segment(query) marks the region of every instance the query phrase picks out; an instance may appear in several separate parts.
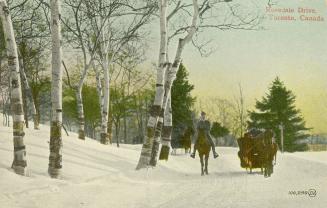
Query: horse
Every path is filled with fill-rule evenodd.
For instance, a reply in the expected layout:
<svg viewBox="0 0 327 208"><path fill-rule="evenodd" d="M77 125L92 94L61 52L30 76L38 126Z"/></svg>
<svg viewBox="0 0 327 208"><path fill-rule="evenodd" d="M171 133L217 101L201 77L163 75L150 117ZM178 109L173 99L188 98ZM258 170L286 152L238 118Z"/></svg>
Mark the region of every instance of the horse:
<svg viewBox="0 0 327 208"><path fill-rule="evenodd" d="M264 176L266 177L270 177L273 172L273 167L276 163L277 154L278 146L275 142L273 142L271 138L267 137L269 138L265 138L264 143L265 143L264 147L265 159L264 167L265 165L264 172Z"/></svg>
<svg viewBox="0 0 327 208"><path fill-rule="evenodd" d="M184 147L185 153L185 154L190 153L191 153L192 136L194 133L194 131L192 127L188 127L185 131L183 135L182 136L181 141L183 149Z"/></svg>
<svg viewBox="0 0 327 208"><path fill-rule="evenodd" d="M191 150L192 136L194 133L194 131L192 127L187 127L186 129L180 130L178 129L173 132L173 138L171 142L171 145L173 150L172 154L175 154L176 156L176 149L181 148L185 150L185 154L190 153L191 153Z"/></svg>
<svg viewBox="0 0 327 208"><path fill-rule="evenodd" d="M200 160L201 166L201 175L203 176L204 174L208 175L208 163L209 155L211 150L211 146L209 143L209 142L206 137L206 133L205 130L199 130L198 135L198 142L196 147L195 148L197 149Z"/></svg>

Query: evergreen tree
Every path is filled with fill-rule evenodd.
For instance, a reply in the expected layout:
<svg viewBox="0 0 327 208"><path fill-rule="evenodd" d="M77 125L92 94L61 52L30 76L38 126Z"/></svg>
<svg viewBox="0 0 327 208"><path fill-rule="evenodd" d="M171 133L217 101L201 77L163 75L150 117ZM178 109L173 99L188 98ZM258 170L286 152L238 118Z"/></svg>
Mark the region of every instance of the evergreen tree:
<svg viewBox="0 0 327 208"><path fill-rule="evenodd" d="M216 138L221 137L223 137L229 134L229 130L225 127L221 126L222 125L218 122L213 122L210 132L210 134Z"/></svg>
<svg viewBox="0 0 327 208"><path fill-rule="evenodd" d="M194 85L190 84L188 80L189 73L183 64L180 64L178 72L177 72L175 81L173 83L171 93L172 101L172 105L173 125L174 127L182 125L183 126L192 126L192 108L195 102L196 98L191 96L191 92L194 88Z"/></svg>
<svg viewBox="0 0 327 208"><path fill-rule="evenodd" d="M300 110L296 109L295 102L296 98L294 94L284 86L284 83L277 77L273 82L270 88L269 87L269 92L266 96L262 98L262 101L257 101L255 106L256 110L249 112L250 118L248 122L249 128L257 128L272 129L276 134L276 138L279 145L281 145L280 139L281 137L279 128L282 123L284 130L284 150L292 152L297 151L305 150L305 144L299 144L295 142L308 136L308 135L304 132L310 128L305 127L305 122L303 118L300 114Z"/></svg>

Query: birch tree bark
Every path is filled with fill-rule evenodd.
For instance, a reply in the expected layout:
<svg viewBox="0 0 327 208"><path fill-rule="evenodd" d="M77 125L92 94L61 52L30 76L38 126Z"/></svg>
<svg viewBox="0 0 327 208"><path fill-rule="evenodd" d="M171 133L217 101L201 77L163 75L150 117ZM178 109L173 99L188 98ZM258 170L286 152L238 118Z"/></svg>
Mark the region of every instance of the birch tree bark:
<svg viewBox="0 0 327 208"><path fill-rule="evenodd" d="M85 140L85 119L83 103L82 92L83 87L89 68L91 67L95 57L97 47L98 47L100 31L102 30L103 25L101 25L99 31L93 34L92 27L92 17L88 17L88 9L92 7L88 4L92 2L81 0L73 0L65 2L70 10L65 12L67 12L66 18L62 21L67 30L70 32L74 41L74 46L80 49L83 56L83 70L80 78L78 84L74 87L76 91L76 95L78 118L78 124L79 128L78 133L78 138L84 140Z"/></svg>
<svg viewBox="0 0 327 208"><path fill-rule="evenodd" d="M171 142L172 126L172 113L171 100L171 96L169 96L168 101L166 108L164 112L164 123L162 131L162 136L161 138L162 146L160 151L159 160L168 160L170 149Z"/></svg>
<svg viewBox="0 0 327 208"><path fill-rule="evenodd" d="M181 62L182 54L183 51L186 44L190 42L197 29L197 22L199 15L199 8L197 0L193 0L193 13L192 22L188 31L187 32L186 36L184 38L180 38L178 44L175 56L174 61L171 68L169 68L168 74L165 87L166 96L163 104L163 108L165 113L164 115L168 117L166 118L165 119L166 123L164 129L163 137L163 141L166 140L164 141L160 152L160 156L159 159L164 160L168 160L169 154L170 145L170 141L172 129L172 125L170 121L170 118L172 121L172 116L169 107L168 103L169 103L171 95L171 89L173 82L174 81L176 77L177 71ZM167 107L168 105L168 109L167 111Z"/></svg>
<svg viewBox="0 0 327 208"><path fill-rule="evenodd" d="M161 140L162 146L159 157L160 160L168 160L169 153L170 151L172 124L172 113L171 111L169 115L169 109L164 109L163 107L163 125L162 129L159 129L162 131ZM156 150L152 155L151 161L154 163L150 164L155 167L157 162L156 155L159 150L159 145L157 145ZM166 90L165 91L164 104L166 99L170 99L168 101L168 106L169 104L171 109L171 96L170 94L168 98ZM170 62L167 71L166 69L165 82L166 80L165 87L167 84L168 76L171 66ZM168 50L166 56L167 62L169 62ZM168 41L167 43L167 51L168 49Z"/></svg>
<svg viewBox="0 0 327 208"><path fill-rule="evenodd" d="M173 64L166 82L167 83L165 87L166 97L169 98L173 81L175 80L177 71L181 62L182 53L184 48L192 39L198 28L206 28L229 29L255 29L260 23L262 18L256 11L252 14L249 12L243 12L237 8L241 7L237 4L232 5L227 2L232 2L229 0L209 1L207 0L203 1L200 8L197 0L193 0L193 3L188 5L184 4L179 1L176 4L176 6L168 16L167 19L169 19L173 16L180 11L184 11L186 7L193 6L193 13L192 22L190 26L178 28L176 30L169 39L177 35L180 35L186 32L186 37L179 39L179 40ZM222 20L215 15L211 14L216 10L214 9L219 9L219 4L225 4L225 9L229 12L222 16ZM168 149L167 144L162 146L161 159L168 159L169 151L166 150ZM203 53L203 48L206 44L206 43L198 45L194 39L193 44L198 49L201 54L208 54L205 52ZM167 105L169 99L165 99L163 107L166 111ZM213 23L213 19L219 23ZM204 13L211 13L209 16ZM197 23L199 18L200 19L199 23ZM191 13L187 12L189 14Z"/></svg>
<svg viewBox="0 0 327 208"><path fill-rule="evenodd" d="M53 178L57 178L60 176L62 167L62 157L61 153L62 145L62 134L61 130L62 124L62 80L61 57L61 40L60 13L60 0L51 0L50 4L51 14L51 26L52 48L52 72L51 93L52 115L51 119L50 142L50 151L48 173Z"/></svg>
<svg viewBox="0 0 327 208"><path fill-rule="evenodd" d="M80 79L79 84L76 91L76 100L77 104L78 120L78 127L79 125L78 134L78 138L82 140L85 140L85 123L84 112L82 96L82 91L84 80L84 79L86 75L83 75L82 79Z"/></svg>
<svg viewBox="0 0 327 208"><path fill-rule="evenodd" d="M149 165L155 167L157 163L157 158L159 150L161 134L162 129L164 122L164 111L162 107L161 106L160 113L155 129L155 132L153 142L151 156L150 160Z"/></svg>
<svg viewBox="0 0 327 208"><path fill-rule="evenodd" d="M100 142L103 144L107 144L109 143L109 139L107 131L108 125L108 115L109 107L110 89L109 70L109 66L108 49L108 43L106 44L101 44L102 56L103 54L102 61L102 66L104 78L103 100L102 102L103 104L102 111L101 116L102 114L101 125ZM103 39L104 41L104 38L102 34Z"/></svg>
<svg viewBox="0 0 327 208"><path fill-rule="evenodd" d="M79 38L81 43L81 47L85 52L86 48L90 54L96 53L99 62L103 72L102 99L103 108L101 110L101 134L100 142L103 144L108 144L109 142L108 134L110 122L108 121L110 94L110 85L109 68L119 56L128 43L138 40L142 35L139 29L148 22L149 22L155 7L152 2L145 1L140 4L140 2L134 1L127 1L123 0L109 1L96 0L92 1L76 0L70 0L69 4L73 5L72 8L76 15L81 17L75 18L78 25L76 28L83 28L83 30L76 30L79 37L85 36L85 38ZM83 40L88 39L90 43L83 46ZM82 6L85 11L85 15L81 15L81 10ZM75 31L72 27L70 31Z"/></svg>
<svg viewBox="0 0 327 208"><path fill-rule="evenodd" d="M165 106L162 106L158 122L157 122L155 134L153 143L151 156L150 163L151 166L155 167L157 163L157 158L159 150L162 130L164 123L165 110L163 107ZM170 69L171 65L172 64L167 63L165 73L164 80L167 80L168 73ZM166 99L167 99L167 94L165 90L163 102L164 104ZM168 51L167 51L166 56L166 62L168 62ZM164 88L165 87L167 83L165 82ZM168 50L168 42L167 44L167 50ZM168 150L168 155L169 153L169 148Z"/></svg>
<svg viewBox="0 0 327 208"><path fill-rule="evenodd" d="M167 94L167 99L166 99L164 104L163 105L165 110L169 99L168 98L170 95L173 82L175 80L178 69L181 62L182 57L182 53L185 47L191 40L197 29L197 22L199 14L199 7L197 1L198 0L193 0L193 14L192 23L189 30L188 31L187 35L183 38L179 39L179 40L175 56L174 61L171 68L168 73L165 89Z"/></svg>
<svg viewBox="0 0 327 208"><path fill-rule="evenodd" d="M32 93L32 91L29 85L26 75L25 70L23 66L24 66L22 60L20 60L20 70L22 83L24 86L24 90L26 97L28 97L29 98L30 106L32 110L32 113L34 125L34 129L37 130L39 129L39 125L38 116L36 111L35 104Z"/></svg>
<svg viewBox="0 0 327 208"><path fill-rule="evenodd" d="M150 109L150 113L147 125L147 131L144 140L139 161L136 168L137 170L148 167L151 158L153 142L153 138L155 135L155 130L160 116L162 112L162 105L164 97L164 82L166 65L167 41L167 17L166 19L167 11L167 0L160 0L159 4L160 14L160 40L159 59L159 63L157 72L156 91L154 102Z"/></svg>
<svg viewBox="0 0 327 208"><path fill-rule="evenodd" d="M105 63L103 67L104 75L104 90L102 114L101 134L101 137L100 142L103 144L107 144L109 143L109 139L107 131L108 125L108 120L109 102L110 92L109 85L110 87L109 78L109 71L107 63L106 65Z"/></svg>
<svg viewBox="0 0 327 208"><path fill-rule="evenodd" d="M100 72L96 65L93 62L93 68L95 72L96 77L97 91L99 100L100 108L100 114L102 118L103 106L103 101L102 103L103 99L102 86Z"/></svg>
<svg viewBox="0 0 327 208"><path fill-rule="evenodd" d="M10 72L11 90L11 105L13 121L13 132L14 154L14 159L12 164L12 168L14 169L15 173L22 175L26 175L27 171L26 152L24 141L24 117L22 99L21 82L19 72L19 65L17 49L11 18L9 12L9 8L4 0L0 0L0 15L2 23L4 33L8 62L8 67Z"/></svg>

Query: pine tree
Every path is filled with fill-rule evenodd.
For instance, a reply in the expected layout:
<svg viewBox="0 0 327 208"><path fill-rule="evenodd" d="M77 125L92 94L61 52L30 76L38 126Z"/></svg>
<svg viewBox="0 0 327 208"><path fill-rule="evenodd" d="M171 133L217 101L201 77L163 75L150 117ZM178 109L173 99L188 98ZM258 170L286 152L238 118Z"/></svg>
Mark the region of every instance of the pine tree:
<svg viewBox="0 0 327 208"><path fill-rule="evenodd" d="M171 143L180 143L179 139L185 129L189 128L193 128L192 117L192 108L194 104L196 98L191 96L191 92L195 87L189 83L188 78L188 74L187 70L183 64L181 63L176 74L176 77L171 88L171 99L168 100L168 106L165 112L164 121L164 126L162 132L162 147L160 153L159 160L168 160L169 151L170 145L171 140L175 140ZM172 138L172 132L174 132L175 138ZM169 125L167 125L166 120L169 120ZM155 153L154 151L151 153Z"/></svg>
<svg viewBox="0 0 327 208"><path fill-rule="evenodd" d="M193 128L192 117L192 108L194 104L196 98L191 96L191 92L194 88L194 85L190 84L188 80L188 76L189 74L187 70L183 64L180 64L176 77L171 90L171 101L173 120L173 127L174 137L172 137L172 143L179 144L181 143L180 139L182 139L181 136L186 128Z"/></svg>
<svg viewBox="0 0 327 208"><path fill-rule="evenodd" d="M172 108L173 122L173 126L175 127L179 125L183 125L192 126L192 108L196 99L196 98L191 96L191 92L194 88L194 85L190 84L188 80L189 73L183 64L180 64L179 69L176 75L176 78L173 84L171 94L172 99L171 100Z"/></svg>
<svg viewBox="0 0 327 208"><path fill-rule="evenodd" d="M229 130L226 127L222 126L221 125L219 122L213 122L210 132L210 134L216 138L221 137L223 137L229 134Z"/></svg>
<svg viewBox="0 0 327 208"><path fill-rule="evenodd" d="M257 128L272 129L276 134L276 138L279 146L281 145L280 138L281 138L279 126L282 124L284 129L284 150L289 152L305 150L305 144L299 144L295 142L308 136L305 132L310 129L305 126L305 122L303 118L300 113L300 109L296 109L295 103L296 97L291 91L287 89L282 81L277 77L273 82L271 86L267 95L261 99L263 101L257 101L255 106L256 110L249 112L250 117L250 121L248 121L249 128Z"/></svg>

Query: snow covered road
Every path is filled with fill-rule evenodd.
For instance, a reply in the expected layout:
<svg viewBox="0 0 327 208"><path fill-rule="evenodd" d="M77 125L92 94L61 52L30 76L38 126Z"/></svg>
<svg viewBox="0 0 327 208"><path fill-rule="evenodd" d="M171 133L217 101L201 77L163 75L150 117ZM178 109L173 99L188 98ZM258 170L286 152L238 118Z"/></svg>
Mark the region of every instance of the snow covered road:
<svg viewBox="0 0 327 208"><path fill-rule="evenodd" d="M43 208L106 207L116 207L141 208L154 207L171 208L194 207L198 208L207 207L256 207L260 208L279 207L294 207L298 208L317 207L326 207L327 201L327 152L314 153L310 152L293 154L287 153L282 155L278 153L276 166L272 178L265 178L257 172L250 174L240 167L236 148L218 147L219 159L209 159L209 176L200 176L200 167L199 158L193 159L184 154L172 155L167 163L160 161L158 166L154 169L135 171L135 167L140 153L140 146L123 145L118 149L115 145L104 146L93 140L79 141L77 135L72 133L70 137L64 136L63 159L63 178L59 180L49 178L47 172L49 149L48 151L49 131L47 126L41 126L41 131L26 130L27 161L30 177L17 176L10 168L13 156L12 134L10 128L0 126L0 208ZM314 189L317 194L313 197L305 193L310 189Z"/></svg>

